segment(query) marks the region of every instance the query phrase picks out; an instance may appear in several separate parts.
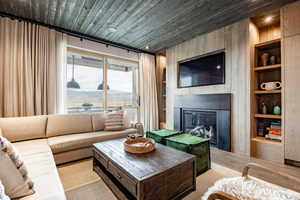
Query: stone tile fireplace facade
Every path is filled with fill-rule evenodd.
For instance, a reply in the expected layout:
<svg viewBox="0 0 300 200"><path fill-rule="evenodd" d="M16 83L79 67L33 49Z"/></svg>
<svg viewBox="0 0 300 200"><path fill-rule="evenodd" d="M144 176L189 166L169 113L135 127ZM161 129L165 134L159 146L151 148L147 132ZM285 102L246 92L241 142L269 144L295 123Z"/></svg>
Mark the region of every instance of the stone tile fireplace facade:
<svg viewBox="0 0 300 200"><path fill-rule="evenodd" d="M174 128L193 135L197 136L210 138L210 145L226 151L231 151L231 94L205 94L203 95L176 96L175 102L174 113Z"/></svg>

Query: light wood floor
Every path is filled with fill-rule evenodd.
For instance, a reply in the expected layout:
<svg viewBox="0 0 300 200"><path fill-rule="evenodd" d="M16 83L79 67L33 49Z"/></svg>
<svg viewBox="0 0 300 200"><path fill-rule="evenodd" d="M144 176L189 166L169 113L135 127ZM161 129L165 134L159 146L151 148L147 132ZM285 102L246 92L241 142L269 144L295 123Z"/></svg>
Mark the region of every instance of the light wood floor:
<svg viewBox="0 0 300 200"><path fill-rule="evenodd" d="M184 199L187 200L199 200L202 195L206 192L209 187L213 185L215 181L225 177L229 177L240 176L243 168L248 162L257 163L264 166L282 173L285 173L295 177L300 178L300 168L290 166L262 160L248 157L246 156L228 152L221 151L212 147L211 151L212 169L197 178L197 190ZM80 161L58 166L58 171L69 200L109 200L115 200L115 197L109 189L92 169L92 160L90 159ZM290 184L284 179L279 179L276 177L268 176L268 174L257 172L253 173L250 169L250 175L266 181L286 187Z"/></svg>
<svg viewBox="0 0 300 200"><path fill-rule="evenodd" d="M247 163L255 163L261 165L270 169L277 172L286 174L293 177L300 179L300 168L274 162L258 159L235 153L227 152L215 148L211 148L211 158L212 162L239 172L243 172L242 171L244 167ZM300 192L299 190L300 186L299 185L295 186L293 182L288 179L282 179L277 176L273 176L267 173L260 171L250 171L250 175L266 181L275 184Z"/></svg>

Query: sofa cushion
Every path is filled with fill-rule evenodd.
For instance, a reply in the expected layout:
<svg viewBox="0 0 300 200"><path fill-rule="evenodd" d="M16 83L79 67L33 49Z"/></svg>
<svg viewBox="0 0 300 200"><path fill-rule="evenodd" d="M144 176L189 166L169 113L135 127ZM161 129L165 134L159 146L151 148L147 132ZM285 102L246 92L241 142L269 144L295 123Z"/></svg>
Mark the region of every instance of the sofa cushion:
<svg viewBox="0 0 300 200"><path fill-rule="evenodd" d="M34 193L33 187L33 183L28 176L28 172L26 167L24 163L19 154L13 145L4 137L0 137L0 179L3 183L7 194L10 198L18 198L30 195Z"/></svg>
<svg viewBox="0 0 300 200"><path fill-rule="evenodd" d="M91 115L87 114L66 114L64 115L49 115L48 117L47 130L47 136L50 137L58 136L63 135L80 133L87 132L91 132L93 131L92 124Z"/></svg>
<svg viewBox="0 0 300 200"><path fill-rule="evenodd" d="M96 113L98 114L93 114L92 117L93 131L103 131L105 127L105 125L104 125L106 117L105 113Z"/></svg>
<svg viewBox="0 0 300 200"><path fill-rule="evenodd" d="M47 139L39 139L35 140L13 143L14 145L20 153L25 163L30 174L31 178L35 184L35 193L32 195L20 199L23 200L53 200L51 199L60 200L66 200L66 199L63 187L58 174L51 150L47 142Z"/></svg>
<svg viewBox="0 0 300 200"><path fill-rule="evenodd" d="M84 147L86 148L82 148L70 151L58 153L54 154L54 158L55 162L57 165L73 161L78 160L89 158L91 158L93 156L93 152L92 147Z"/></svg>
<svg viewBox="0 0 300 200"><path fill-rule="evenodd" d="M103 131L86 133L67 135L48 138L48 142L53 153L57 153L69 151L81 148L90 147L95 143L103 141L122 137L126 137L128 134L137 133L137 129L125 129L127 130L119 131Z"/></svg>
<svg viewBox="0 0 300 200"><path fill-rule="evenodd" d="M46 138L46 130L47 116L34 116L30 117L26 117L4 118L0 118L0 127L2 130L2 135L10 141L13 142L25 140L44 138Z"/></svg>

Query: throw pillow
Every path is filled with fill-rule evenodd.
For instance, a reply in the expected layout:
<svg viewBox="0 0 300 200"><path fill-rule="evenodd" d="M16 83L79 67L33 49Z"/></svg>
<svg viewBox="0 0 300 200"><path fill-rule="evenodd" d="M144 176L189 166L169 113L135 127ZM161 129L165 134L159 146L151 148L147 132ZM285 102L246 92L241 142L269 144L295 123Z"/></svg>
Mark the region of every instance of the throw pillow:
<svg viewBox="0 0 300 200"><path fill-rule="evenodd" d="M107 114L107 118L105 120L105 130L108 131L120 131L125 129L125 128L124 111L118 111L118 112L114 112L110 113Z"/></svg>
<svg viewBox="0 0 300 200"><path fill-rule="evenodd" d="M28 172L25 165L15 147L4 137L0 136L0 178L6 190L6 194L11 198L18 198L30 195L34 193L33 187L33 183L28 176Z"/></svg>
<svg viewBox="0 0 300 200"><path fill-rule="evenodd" d="M0 182L0 200L10 200L10 198L5 194L4 185L3 187L1 180Z"/></svg>

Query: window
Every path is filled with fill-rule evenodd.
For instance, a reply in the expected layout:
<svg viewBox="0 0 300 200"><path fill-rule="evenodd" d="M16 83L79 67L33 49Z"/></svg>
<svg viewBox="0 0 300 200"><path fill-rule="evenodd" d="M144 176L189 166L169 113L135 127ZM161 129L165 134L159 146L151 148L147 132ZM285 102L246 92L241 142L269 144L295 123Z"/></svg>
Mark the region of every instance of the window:
<svg viewBox="0 0 300 200"><path fill-rule="evenodd" d="M138 70L138 63L133 61L128 61L125 59L113 58L112 56L108 57L104 55L75 50L72 48L68 48L67 66L66 73L66 91L65 106L67 113L82 113L105 112L109 112L119 110L124 110L131 121L137 121L138 105L137 106Z"/></svg>
<svg viewBox="0 0 300 200"><path fill-rule="evenodd" d="M137 115L137 96L136 92L137 80L137 73L138 65L135 63L130 63L114 59L108 59L107 82L108 83L107 88L108 88L107 93L107 108L109 111L118 110L125 110L129 118L133 121L137 121L136 117Z"/></svg>
<svg viewBox="0 0 300 200"><path fill-rule="evenodd" d="M98 112L104 111L104 107L103 105L104 101L104 97L103 90L99 90L99 86L103 83L103 60L94 57L76 54L77 53L68 52L67 66L66 75L67 83L66 100L66 104L67 112L70 113Z"/></svg>

